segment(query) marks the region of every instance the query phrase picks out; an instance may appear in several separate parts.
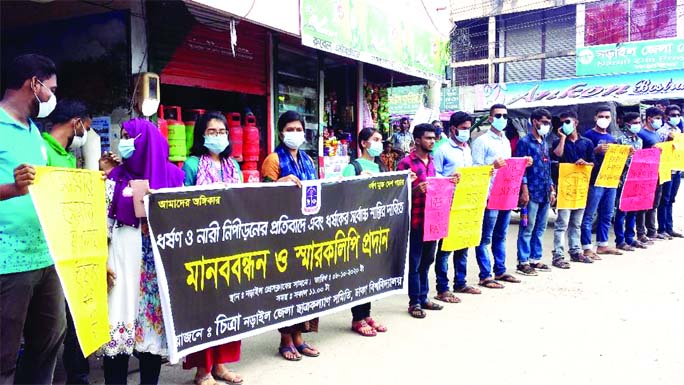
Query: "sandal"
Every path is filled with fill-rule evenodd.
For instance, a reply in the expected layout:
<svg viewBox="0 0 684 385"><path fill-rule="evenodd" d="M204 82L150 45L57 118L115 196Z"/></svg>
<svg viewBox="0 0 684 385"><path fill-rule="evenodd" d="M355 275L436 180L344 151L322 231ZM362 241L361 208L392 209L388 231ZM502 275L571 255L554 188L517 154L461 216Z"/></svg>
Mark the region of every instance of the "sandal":
<svg viewBox="0 0 684 385"><path fill-rule="evenodd" d="M423 309L436 311L444 309L443 308L443 306L439 304L429 301L426 302L421 305L422 310Z"/></svg>
<svg viewBox="0 0 684 385"><path fill-rule="evenodd" d="M588 263L589 264L593 263L593 260L589 257L583 254L578 254L576 255L572 255L571 257L571 261L574 262Z"/></svg>
<svg viewBox="0 0 684 385"><path fill-rule="evenodd" d="M473 295L481 294L481 290L478 289L474 287L466 285L463 288L457 289L454 290L459 293L470 294L475 294Z"/></svg>
<svg viewBox="0 0 684 385"><path fill-rule="evenodd" d="M561 269L568 269L570 268L570 264L566 261L562 259L557 259L552 262L552 264L553 266Z"/></svg>
<svg viewBox="0 0 684 385"><path fill-rule="evenodd" d="M495 276L495 280L500 281L502 281L510 283L519 283L522 281L517 278L509 274L506 274L506 273L499 276Z"/></svg>
<svg viewBox="0 0 684 385"><path fill-rule="evenodd" d="M623 253L617 249L607 246L598 246L597 249L596 254L601 254L618 255L622 255Z"/></svg>
<svg viewBox="0 0 684 385"><path fill-rule="evenodd" d="M278 350L280 355L285 359L289 361L300 361L302 358L302 356L298 354L297 349L292 345L289 345L285 346L280 346ZM289 352L293 354L294 358L289 357L285 354Z"/></svg>
<svg viewBox="0 0 684 385"><path fill-rule="evenodd" d="M481 286L492 289L503 289L505 286L494 280L490 278L489 278L482 281L480 281L478 285Z"/></svg>
<svg viewBox="0 0 684 385"><path fill-rule="evenodd" d="M370 317L365 317L365 322L370 326L377 332L383 333L388 331L386 330L388 330L386 326L381 324Z"/></svg>
<svg viewBox="0 0 684 385"><path fill-rule="evenodd" d="M317 357L321 354L319 352L305 342L304 341L301 345L297 346L296 347L297 351L301 354L308 357ZM315 351L315 353L311 352ZM309 352L306 351L309 350Z"/></svg>
<svg viewBox="0 0 684 385"><path fill-rule="evenodd" d="M435 299L448 303L459 303L462 301L457 297L452 293L453 292L447 290L447 291L440 293L434 297Z"/></svg>
<svg viewBox="0 0 684 385"><path fill-rule="evenodd" d="M425 312L421 307L420 305L413 305L408 308L408 312L411 316L415 318L422 319L426 317L426 313Z"/></svg>
<svg viewBox="0 0 684 385"><path fill-rule="evenodd" d="M599 254L597 254L590 249L588 249L584 251L583 255L586 257L590 258L590 259L595 261L598 260L602 260L602 258L597 255Z"/></svg>
<svg viewBox="0 0 684 385"><path fill-rule="evenodd" d="M366 337L373 337L377 335L377 333L373 327L368 324L365 320L361 320L359 321L353 321L352 323L351 330L354 331L359 334Z"/></svg>
<svg viewBox="0 0 684 385"><path fill-rule="evenodd" d="M635 249L634 247L626 243L622 243L618 245L617 244L617 249L627 251L634 251Z"/></svg>
<svg viewBox="0 0 684 385"><path fill-rule="evenodd" d="M551 270L548 265L545 264L540 262L532 262L534 263L530 263L530 266L537 271L547 272L551 271Z"/></svg>
<svg viewBox="0 0 684 385"><path fill-rule="evenodd" d="M210 373L209 373L199 378L196 377L193 382L197 385L218 385L218 384Z"/></svg>
<svg viewBox="0 0 684 385"><path fill-rule="evenodd" d="M226 372L226 374L220 375L215 370L212 374L214 378L233 385L242 384L244 380L236 373L224 368ZM231 375L232 373L232 378L227 375Z"/></svg>

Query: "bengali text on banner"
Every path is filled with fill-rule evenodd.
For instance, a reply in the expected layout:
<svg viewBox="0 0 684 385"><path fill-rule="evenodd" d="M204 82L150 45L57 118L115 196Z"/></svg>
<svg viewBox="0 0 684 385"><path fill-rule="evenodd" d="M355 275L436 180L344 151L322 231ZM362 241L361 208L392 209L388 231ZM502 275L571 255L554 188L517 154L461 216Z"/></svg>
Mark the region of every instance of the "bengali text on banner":
<svg viewBox="0 0 684 385"><path fill-rule="evenodd" d="M623 187L619 203L619 209L624 212L647 210L653 208L654 204L656 188L658 181L658 174L660 158L660 151L656 148L649 148L636 151L633 156L629 167Z"/></svg>
<svg viewBox="0 0 684 385"><path fill-rule="evenodd" d="M496 173L487 204L487 209L496 210L510 210L518 207L519 197L522 179L527 167L527 159L523 158L508 158L505 166L496 170Z"/></svg>
<svg viewBox="0 0 684 385"><path fill-rule="evenodd" d="M457 250L480 245L484 212L487 202L487 193L490 183L492 166L461 167L458 171L461 175L460 180L456 187L449 213L449 232L442 244L442 250L447 251Z"/></svg>
<svg viewBox="0 0 684 385"><path fill-rule="evenodd" d="M594 185L597 187L616 188L618 187L626 162L631 150L631 146L625 145L609 144L607 152L605 153L603 161L601 165Z"/></svg>
<svg viewBox="0 0 684 385"><path fill-rule="evenodd" d="M580 209L585 208L588 192L591 173L593 165L579 165L568 163L560 163L559 168L557 209Z"/></svg>
<svg viewBox="0 0 684 385"><path fill-rule="evenodd" d="M433 241L441 239L447 236L449 225L449 214L454 194L455 185L451 178L428 178L425 209L424 234L424 241Z"/></svg>

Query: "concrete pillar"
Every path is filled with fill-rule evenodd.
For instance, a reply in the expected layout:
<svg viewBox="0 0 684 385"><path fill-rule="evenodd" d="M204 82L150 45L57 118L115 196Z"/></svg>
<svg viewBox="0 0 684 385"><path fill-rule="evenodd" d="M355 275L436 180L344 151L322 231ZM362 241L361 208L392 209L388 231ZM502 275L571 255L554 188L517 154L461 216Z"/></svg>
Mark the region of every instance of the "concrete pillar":
<svg viewBox="0 0 684 385"><path fill-rule="evenodd" d="M582 4L576 4L576 47L580 48L584 47L585 33L585 24L586 10L586 6L583 2Z"/></svg>
<svg viewBox="0 0 684 385"><path fill-rule="evenodd" d="M428 108L435 110L439 110L441 102L441 93L442 85L441 81L430 80L428 83L427 93L428 99Z"/></svg>
<svg viewBox="0 0 684 385"><path fill-rule="evenodd" d="M488 83L495 83L495 66L493 60L496 56L496 16L491 16L488 20Z"/></svg>

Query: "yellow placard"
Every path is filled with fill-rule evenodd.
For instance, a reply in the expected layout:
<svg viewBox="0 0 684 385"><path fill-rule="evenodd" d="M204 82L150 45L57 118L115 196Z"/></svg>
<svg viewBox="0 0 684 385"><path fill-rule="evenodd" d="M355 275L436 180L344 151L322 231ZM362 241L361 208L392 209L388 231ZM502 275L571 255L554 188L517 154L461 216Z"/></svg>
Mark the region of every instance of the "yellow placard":
<svg viewBox="0 0 684 385"><path fill-rule="evenodd" d="M61 282L74 322L79 341L85 357L94 352L109 340L106 270L107 253L106 215L104 182L99 172L75 169L47 167L36 167L36 175L35 184L30 187L30 193Z"/></svg>
<svg viewBox="0 0 684 385"><path fill-rule="evenodd" d="M577 165L569 163L559 163L559 169L557 205L557 209L578 209L585 208L593 165Z"/></svg>
<svg viewBox="0 0 684 385"><path fill-rule="evenodd" d="M613 188L617 188L619 184L624 168L630 152L631 146L625 145L609 144L608 150L605 154L602 164L595 182L595 186L600 187Z"/></svg>
<svg viewBox="0 0 684 385"><path fill-rule="evenodd" d="M673 162L675 158L674 146L672 141L666 141L668 142L656 143L655 146L661 149L661 154L659 168L659 184L662 184L671 181L671 174L673 167Z"/></svg>
<svg viewBox="0 0 684 385"><path fill-rule="evenodd" d="M476 166L457 169L461 174L460 181L456 186L450 213L448 234L442 244L442 250L447 251L458 250L479 245L481 240L481 235L484 211L487 202L487 198L490 182L492 166Z"/></svg>
<svg viewBox="0 0 684 385"><path fill-rule="evenodd" d="M684 133L674 133L673 147L674 146L673 164L672 166L673 170L684 171Z"/></svg>

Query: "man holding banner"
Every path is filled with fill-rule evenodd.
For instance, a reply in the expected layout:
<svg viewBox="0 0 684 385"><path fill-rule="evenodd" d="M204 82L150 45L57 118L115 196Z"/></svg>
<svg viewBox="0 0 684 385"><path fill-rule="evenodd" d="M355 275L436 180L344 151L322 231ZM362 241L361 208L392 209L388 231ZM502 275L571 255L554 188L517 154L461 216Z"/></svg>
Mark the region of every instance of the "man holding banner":
<svg viewBox="0 0 684 385"><path fill-rule="evenodd" d="M669 238L669 235L659 234L657 230L657 211L661 199L662 189L662 181L659 182L656 188L655 199L652 209L638 212L637 217L637 233L639 241L647 244L654 240L661 240ZM657 132L662 126L662 111L656 107L649 107L645 113L646 117L643 127L638 134L642 140L644 149L655 147L656 144L664 141Z"/></svg>
<svg viewBox="0 0 684 385"><path fill-rule="evenodd" d="M552 265L561 269L570 269L570 264L564 260L565 254L564 247L566 232L568 237L568 250L570 257L573 262L593 263L593 260L582 253L580 238L581 230L581 223L585 209L588 184L585 174L577 172L577 180L586 181L579 192L579 187L573 191L575 199L579 195L583 196L584 201L570 208L562 208L559 201L557 216L554 228L554 246L552 254ZM553 150L552 158L561 164L571 164L585 171L587 166L593 165L593 145L590 140L580 136L577 131L578 123L578 115L571 111L561 113L560 118L562 125L558 132L559 138L554 141L552 146ZM556 183L559 192L561 192L560 183L560 175ZM563 195L558 197L562 199Z"/></svg>
<svg viewBox="0 0 684 385"><path fill-rule="evenodd" d="M616 247L621 250L632 251L636 248L646 248L647 246L636 239L636 211L625 212L619 209L619 205L627 173L631 160L631 155L626 165L626 169L622 176L616 197L616 204L617 210L614 221L614 230L616 238ZM643 148L643 141L637 136L641 128L641 120L638 113L631 112L624 115L625 126L622 127L623 133L618 139L618 144L627 145L631 146L635 151Z"/></svg>
<svg viewBox="0 0 684 385"><path fill-rule="evenodd" d="M436 139L435 128L431 124L423 123L414 127L413 134L415 145L414 150L398 164L397 169L401 171L406 170L412 171L416 175L416 179L412 183L412 200L408 276L409 305L408 312L413 318L425 318L426 314L423 310L442 310L443 306L428 300L427 296L429 291L428 273L435 256L436 241L423 241L423 234L425 202L427 187L427 178L436 176L434 164L431 154Z"/></svg>
<svg viewBox="0 0 684 385"><path fill-rule="evenodd" d="M0 296L0 384L22 383L47 384L52 382L58 351L63 342L66 324L64 294L34 206L28 192L28 186L32 184L35 177L35 169L31 166L44 166L47 162L46 150L38 128L32 119L46 117L55 109L57 81L55 64L47 57L30 54L17 57L6 68L6 90L0 105L0 199ZM17 367L17 358L23 332L25 342L23 356Z"/></svg>
<svg viewBox="0 0 684 385"><path fill-rule="evenodd" d="M480 280L479 285L487 288L500 289L505 287L499 281L514 283L519 283L520 280L506 272L505 259L506 261L505 240L510 218L510 210L497 210L485 209L481 243L476 248L476 255L480 271ZM472 145L473 165L493 165L496 170L506 165L505 159L511 158L511 149L509 141L503 133L508 123L506 106L502 104L494 104L490 109L489 121L491 125L490 129L475 140ZM492 243L492 253L494 258L493 277L488 247Z"/></svg>
<svg viewBox="0 0 684 385"><path fill-rule="evenodd" d="M472 124L472 117L467 113L459 111L451 114L449 125L449 138L446 144L438 148L434 154L434 161L436 173L444 177L451 177L458 168L472 166L472 154L468 141L470 137L470 128ZM435 271L437 283L437 299L447 302L461 302L449 289L448 268L449 255L453 252L441 250L443 241L439 241L435 265ZM453 251L454 277L454 291L459 293L476 294L481 294L480 290L466 284L467 265L467 248Z"/></svg>
<svg viewBox="0 0 684 385"><path fill-rule="evenodd" d="M681 171L673 171L671 175L671 181L667 182L662 185L662 192L660 204L657 211L658 223L658 233L664 235L681 238L684 235L674 230L672 210L675 198L679 189L681 178ZM665 110L666 122L658 132L662 140L673 140L676 134L682 134L681 123L681 108L676 105L669 105Z"/></svg>
<svg viewBox="0 0 684 385"><path fill-rule="evenodd" d="M520 205L528 209L528 222L526 226L520 224L517 245L517 254L518 260L517 273L529 276L536 275L536 271L550 271L549 267L541 261L543 253L542 247L543 237L547 224L549 206L556 201L556 193L552 183L550 165L549 151L544 137L550 132L551 124L551 114L548 110L539 108L533 111L530 117L532 128L528 135L520 139L516 147L516 157L531 157L534 164L526 169L521 188Z"/></svg>
<svg viewBox="0 0 684 385"><path fill-rule="evenodd" d="M621 255L620 251L610 246L608 240L616 198L616 188L595 186L599 172L603 165L603 161L610 144L615 144L616 140L607 130L612 120L610 107L604 106L597 109L595 115L595 126L583 135L592 142L594 147L594 153L596 165L592 171L586 207L582 221L581 232L581 241L585 256L595 260L600 260L599 254L608 254ZM592 226L595 214L597 214L597 248L595 253L592 249Z"/></svg>

